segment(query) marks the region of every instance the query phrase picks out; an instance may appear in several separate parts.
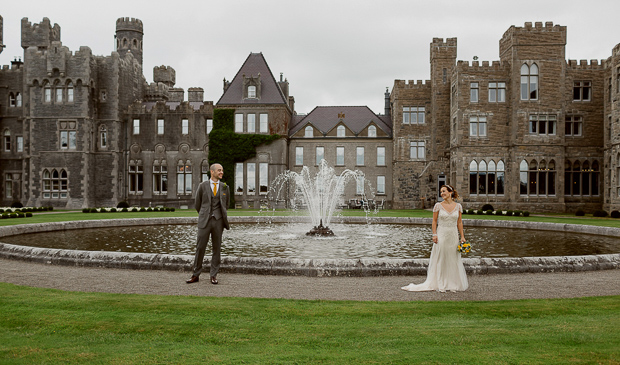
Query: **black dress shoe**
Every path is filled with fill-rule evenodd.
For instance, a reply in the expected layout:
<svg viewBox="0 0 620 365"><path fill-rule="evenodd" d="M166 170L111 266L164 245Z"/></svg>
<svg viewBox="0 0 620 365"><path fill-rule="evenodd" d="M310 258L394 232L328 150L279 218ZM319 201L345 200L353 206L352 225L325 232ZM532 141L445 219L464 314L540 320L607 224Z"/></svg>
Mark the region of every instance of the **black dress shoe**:
<svg viewBox="0 0 620 365"><path fill-rule="evenodd" d="M217 279L215 279L217 278L212 276L210 279L211 280L211 284L217 285L218 283Z"/></svg>
<svg viewBox="0 0 620 365"><path fill-rule="evenodd" d="M188 284L194 283L199 281L199 277L197 276L193 276L188 280L185 282Z"/></svg>

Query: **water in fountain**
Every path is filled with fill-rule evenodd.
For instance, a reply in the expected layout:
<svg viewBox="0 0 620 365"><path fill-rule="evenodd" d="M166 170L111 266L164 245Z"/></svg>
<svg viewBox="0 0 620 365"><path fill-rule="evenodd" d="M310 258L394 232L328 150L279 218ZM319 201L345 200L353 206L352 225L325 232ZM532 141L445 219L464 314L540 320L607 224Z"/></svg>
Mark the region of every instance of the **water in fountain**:
<svg viewBox="0 0 620 365"><path fill-rule="evenodd" d="M306 234L326 236L333 235L329 225L339 202L344 195L345 187L348 182L365 177L362 171L346 169L341 173L337 175L332 167L323 159L319 164L317 171L313 178L309 166L303 166L300 173L288 170L276 177L273 184L276 197L277 200L284 191L290 192L295 197L292 201L293 208L298 208L299 205L306 206L311 218L314 228Z"/></svg>

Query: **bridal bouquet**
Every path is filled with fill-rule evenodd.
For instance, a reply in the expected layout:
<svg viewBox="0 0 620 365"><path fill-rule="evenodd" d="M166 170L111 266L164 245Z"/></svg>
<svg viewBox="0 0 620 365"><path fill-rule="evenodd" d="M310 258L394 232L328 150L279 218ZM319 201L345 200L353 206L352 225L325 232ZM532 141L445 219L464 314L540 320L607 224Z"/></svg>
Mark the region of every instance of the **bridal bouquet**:
<svg viewBox="0 0 620 365"><path fill-rule="evenodd" d="M467 242L462 242L464 243L460 243L457 247L458 252L465 253L469 253L471 250L471 244Z"/></svg>

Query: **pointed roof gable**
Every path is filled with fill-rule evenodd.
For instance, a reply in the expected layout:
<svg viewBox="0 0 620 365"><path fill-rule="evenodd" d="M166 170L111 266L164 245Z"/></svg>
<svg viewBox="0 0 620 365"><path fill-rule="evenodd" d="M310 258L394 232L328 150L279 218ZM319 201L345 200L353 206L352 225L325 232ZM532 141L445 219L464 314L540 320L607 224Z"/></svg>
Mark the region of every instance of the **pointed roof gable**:
<svg viewBox="0 0 620 365"><path fill-rule="evenodd" d="M276 81L262 53L251 53L237 73L228 87L219 100L215 105L261 104L284 104L288 106L288 102ZM259 73L261 82L260 89L260 94L258 98L243 98L244 77L258 77Z"/></svg>
<svg viewBox="0 0 620 365"><path fill-rule="evenodd" d="M333 106L328 106L324 107L316 107L307 115L300 120L295 120L295 124L290 127L289 136L291 136L310 123L323 133L327 133L339 124L343 124L356 134L359 133L371 123L375 124L389 136L392 134L391 122L388 116L387 121L373 112L366 106L347 106L343 107Z"/></svg>

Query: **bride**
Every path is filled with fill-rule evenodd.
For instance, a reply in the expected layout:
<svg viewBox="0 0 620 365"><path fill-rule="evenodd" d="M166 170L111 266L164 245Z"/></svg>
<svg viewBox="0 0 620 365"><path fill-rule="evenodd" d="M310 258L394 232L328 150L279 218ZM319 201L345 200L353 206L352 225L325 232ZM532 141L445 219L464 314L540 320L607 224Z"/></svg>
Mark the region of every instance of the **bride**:
<svg viewBox="0 0 620 365"><path fill-rule="evenodd" d="M459 243L459 233L461 243L465 242L462 219L462 206L454 201L459 197L456 191L451 185L443 185L440 190L440 194L444 201L440 203L436 203L433 209L432 234L433 247L431 252L426 281L420 284L410 284L401 288L407 291L437 291L441 292L452 291L465 291L468 287L468 283L460 252L456 251Z"/></svg>

